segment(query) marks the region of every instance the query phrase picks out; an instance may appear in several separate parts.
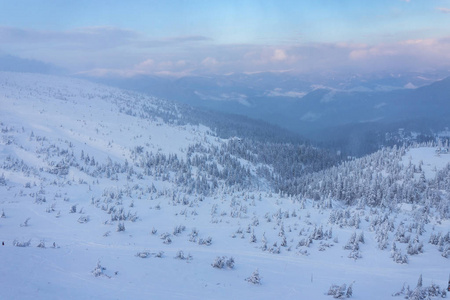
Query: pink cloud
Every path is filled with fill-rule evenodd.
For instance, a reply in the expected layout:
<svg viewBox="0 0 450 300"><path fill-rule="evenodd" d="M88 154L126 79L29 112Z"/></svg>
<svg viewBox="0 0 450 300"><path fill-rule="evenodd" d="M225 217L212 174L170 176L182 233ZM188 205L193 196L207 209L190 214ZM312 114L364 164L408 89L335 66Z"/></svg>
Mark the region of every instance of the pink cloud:
<svg viewBox="0 0 450 300"><path fill-rule="evenodd" d="M220 63L217 61L218 60L212 57L206 57L203 61L202 59L201 65L205 66L206 67L215 67L219 65Z"/></svg>
<svg viewBox="0 0 450 300"><path fill-rule="evenodd" d="M446 8L440 7L436 9L443 13L450 14L450 8Z"/></svg>

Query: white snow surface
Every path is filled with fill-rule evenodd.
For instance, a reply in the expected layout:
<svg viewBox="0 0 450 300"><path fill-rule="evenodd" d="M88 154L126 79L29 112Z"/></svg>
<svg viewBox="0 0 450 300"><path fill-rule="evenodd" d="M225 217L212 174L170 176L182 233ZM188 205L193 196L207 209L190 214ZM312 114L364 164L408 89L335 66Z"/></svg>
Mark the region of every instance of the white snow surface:
<svg viewBox="0 0 450 300"><path fill-rule="evenodd" d="M388 299L406 283L414 288L420 273L426 286L434 283L446 288L450 263L449 259L442 257L436 246L428 243L429 234L439 232L446 233L450 227L450 221L432 219L425 226L426 232L419 238L424 244L424 252L410 257L409 264L397 264L390 257L390 244L386 250L378 250L374 232L370 228L370 222L376 215L376 211L350 209L351 213L362 220L359 228L328 223L331 209L317 208L312 200L288 197L267 191L241 190L223 187L213 195L208 197L178 194L175 183L148 174L140 178L119 174L117 180L104 177L94 177L76 167L70 167L67 176L49 173L61 157L48 152L68 150L80 161L82 151L100 163L106 163L107 159L123 164L126 160L132 164L134 147L143 146L144 151L185 156L187 146L197 143L210 147L225 142L209 134L209 129L203 126L179 126L166 124L160 119L143 119L123 112L119 108L123 103L156 105L153 98L75 79L32 74L0 73L0 175L5 176L6 184L0 186L0 208L6 215L0 219L0 258L0 299L333 299L326 294L332 284L353 284L353 299ZM413 164L422 160L426 176L432 176L434 167L440 168L450 161L448 157L435 157L432 148L413 149L405 155L405 164L410 157ZM118 221L112 221L102 206L115 206L138 216L136 221L124 221L125 231L116 232ZM362 257L354 261L343 247L353 232L364 233L365 243L360 245ZM296 245L319 227L333 231L333 238L313 241L309 247ZM261 250L264 233L268 248L283 241L279 235L282 225L288 246L281 246L279 255ZM411 223L416 210L397 211L390 216L394 223ZM217 256L234 257L235 267L218 269L211 266ZM261 285L254 285L245 280L257 268L261 276ZM106 205L105 191L123 194ZM98 262L106 268L101 276L95 277L92 273ZM11 159L24 164L17 168L5 168ZM193 259L182 260L174 258L180 250ZM165 233L170 234L171 243L166 245L160 236ZM199 244L199 239L213 238L210 246ZM14 242L28 242L29 247L16 247ZM186 228L174 235L174 228L181 225ZM195 228L199 235L191 239L190 234ZM253 231L256 238L256 243L249 242ZM147 259L136 255L148 251ZM83 217L90 219L83 224L78 221ZM407 245L397 243L397 247L405 249ZM77 212L69 213L74 204ZM153 183L157 191L149 190ZM37 247L42 241L46 248ZM155 256L163 250L162 258ZM334 210L340 206L334 202Z"/></svg>
<svg viewBox="0 0 450 300"><path fill-rule="evenodd" d="M437 172L443 169L446 165L450 163L450 153L438 154L435 147L419 147L410 149L403 158L402 162L405 167L410 163L414 165L418 169L420 165L426 179L430 179L434 178Z"/></svg>

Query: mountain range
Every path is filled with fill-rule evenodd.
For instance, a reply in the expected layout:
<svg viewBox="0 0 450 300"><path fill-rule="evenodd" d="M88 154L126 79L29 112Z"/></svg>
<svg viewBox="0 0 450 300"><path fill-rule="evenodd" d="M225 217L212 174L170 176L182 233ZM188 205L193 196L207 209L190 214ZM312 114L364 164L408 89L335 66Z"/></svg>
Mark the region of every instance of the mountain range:
<svg viewBox="0 0 450 300"><path fill-rule="evenodd" d="M172 78L145 76L117 79L103 79L101 82L127 89L144 92L164 98L211 110L242 115L274 124L298 134L314 142L357 156L372 152L387 144L386 135L396 133L400 128L407 132L412 132L426 136L450 126L446 113L450 105L450 77L442 79L443 73L430 74L428 78L418 73L397 75L387 74L371 75L371 77L328 74L319 78L280 73L258 73L256 74L234 74L218 76L189 76L176 79Z"/></svg>

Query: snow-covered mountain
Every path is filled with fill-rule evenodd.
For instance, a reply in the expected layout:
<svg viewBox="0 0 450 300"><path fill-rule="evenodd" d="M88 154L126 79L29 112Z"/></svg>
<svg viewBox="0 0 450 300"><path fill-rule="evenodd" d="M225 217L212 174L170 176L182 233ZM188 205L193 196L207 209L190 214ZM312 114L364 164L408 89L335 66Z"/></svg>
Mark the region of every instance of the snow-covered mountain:
<svg viewBox="0 0 450 300"><path fill-rule="evenodd" d="M390 136L401 128L408 132L414 132L427 135L450 126L446 112L450 110L450 81L448 72L414 73L397 74L385 73L376 73L368 75L328 74L316 77L287 73L273 73L269 73L190 76L180 78L141 76L126 78L108 78L101 81L116 86L148 93L213 110L243 115L256 119L262 119L297 133L315 142L320 142L352 155L360 156L374 152L390 142L386 137L387 132Z"/></svg>
<svg viewBox="0 0 450 300"><path fill-rule="evenodd" d="M230 299L328 299L353 294L356 299L386 299L406 285L401 296L441 295L447 282L450 251L449 172L450 155L443 148L437 157L434 145L423 145L419 148L401 148L385 149L370 156L336 165L338 159L326 151L302 144L272 140L264 141L264 125L246 123L230 124L168 101L70 78L0 72L0 208L3 214L0 220L2 297L6 299ZM259 132L259 138L252 139L252 133ZM418 277L423 283L416 288ZM275 130L266 136L276 136Z"/></svg>

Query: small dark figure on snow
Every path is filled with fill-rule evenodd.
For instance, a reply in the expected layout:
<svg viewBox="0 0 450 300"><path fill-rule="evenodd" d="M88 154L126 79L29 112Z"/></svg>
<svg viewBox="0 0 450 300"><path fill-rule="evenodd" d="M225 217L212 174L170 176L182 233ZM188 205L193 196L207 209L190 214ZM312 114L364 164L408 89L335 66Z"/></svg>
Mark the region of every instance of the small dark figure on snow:
<svg viewBox="0 0 450 300"><path fill-rule="evenodd" d="M2 246L4 246L4 241L2 241ZM450 286L449 285L449 287L450 287Z"/></svg>

